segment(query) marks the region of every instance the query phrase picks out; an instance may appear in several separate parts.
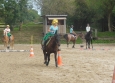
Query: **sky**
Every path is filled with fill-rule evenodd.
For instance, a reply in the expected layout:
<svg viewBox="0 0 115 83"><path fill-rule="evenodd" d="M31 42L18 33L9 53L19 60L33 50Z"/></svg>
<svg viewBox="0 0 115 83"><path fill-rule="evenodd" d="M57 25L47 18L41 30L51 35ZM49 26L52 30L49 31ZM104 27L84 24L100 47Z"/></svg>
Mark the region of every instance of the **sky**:
<svg viewBox="0 0 115 83"><path fill-rule="evenodd" d="M34 0L33 3L33 8L31 8L37 10L39 15L41 15L41 12L40 7L38 10L37 5L36 7Z"/></svg>

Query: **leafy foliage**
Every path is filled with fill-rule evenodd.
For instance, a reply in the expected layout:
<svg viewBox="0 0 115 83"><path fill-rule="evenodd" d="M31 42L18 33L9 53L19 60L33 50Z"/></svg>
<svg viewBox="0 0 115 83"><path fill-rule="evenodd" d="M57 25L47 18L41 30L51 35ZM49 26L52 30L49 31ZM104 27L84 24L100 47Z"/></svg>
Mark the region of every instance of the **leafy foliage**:
<svg viewBox="0 0 115 83"><path fill-rule="evenodd" d="M38 4L39 6L40 4L41 8L42 15L46 15L50 14L48 15L54 14L58 15L63 14L68 14L72 15L74 12L75 7L74 2L74 0L67 0L69 1L65 0L35 0Z"/></svg>
<svg viewBox="0 0 115 83"><path fill-rule="evenodd" d="M40 18L40 15L39 17L37 11L35 11L29 7L31 5L28 4L28 0L1 0L0 3L0 8L1 6L0 12L1 20L3 21L0 21L6 24L9 24L12 31L14 29L12 28L16 25L20 25L20 31L21 29L21 28L24 22L26 22L35 21L35 19L37 23L38 20L36 20Z"/></svg>

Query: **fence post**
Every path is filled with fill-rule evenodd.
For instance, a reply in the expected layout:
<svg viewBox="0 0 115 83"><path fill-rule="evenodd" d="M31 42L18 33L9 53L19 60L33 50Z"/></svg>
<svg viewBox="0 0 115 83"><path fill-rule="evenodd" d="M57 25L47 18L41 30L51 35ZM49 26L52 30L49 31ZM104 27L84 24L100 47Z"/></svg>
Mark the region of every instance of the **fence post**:
<svg viewBox="0 0 115 83"><path fill-rule="evenodd" d="M97 37L97 29L95 29L95 37Z"/></svg>

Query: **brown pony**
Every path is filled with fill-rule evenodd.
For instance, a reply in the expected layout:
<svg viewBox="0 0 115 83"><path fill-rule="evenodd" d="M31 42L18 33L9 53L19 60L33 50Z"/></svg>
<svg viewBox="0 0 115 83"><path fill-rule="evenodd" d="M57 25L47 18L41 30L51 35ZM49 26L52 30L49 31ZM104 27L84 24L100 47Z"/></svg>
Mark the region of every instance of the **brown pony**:
<svg viewBox="0 0 115 83"><path fill-rule="evenodd" d="M43 50L44 58L44 65L45 63L47 67L49 64L50 58L50 54L53 53L54 53L55 62L55 66L58 67L57 62L57 55L58 49L60 45L60 40L59 35L54 35L54 36L49 38L46 43L46 45ZM42 45L42 44L41 43L41 45Z"/></svg>
<svg viewBox="0 0 115 83"><path fill-rule="evenodd" d="M72 48L75 48L75 43L76 43L76 41L78 37L82 38L82 39L84 38L84 34L81 32L76 34L74 31L73 34L68 33L63 36L66 40L67 41L67 47L68 47L70 41L73 42L73 45ZM73 35L73 34L75 34ZM75 35L75 36L74 35Z"/></svg>
<svg viewBox="0 0 115 83"><path fill-rule="evenodd" d="M3 36L2 41L3 39L5 49L8 50L6 49L10 49L11 46L11 49L14 49L14 36L12 34L9 39L8 35L7 37L7 33L4 33Z"/></svg>

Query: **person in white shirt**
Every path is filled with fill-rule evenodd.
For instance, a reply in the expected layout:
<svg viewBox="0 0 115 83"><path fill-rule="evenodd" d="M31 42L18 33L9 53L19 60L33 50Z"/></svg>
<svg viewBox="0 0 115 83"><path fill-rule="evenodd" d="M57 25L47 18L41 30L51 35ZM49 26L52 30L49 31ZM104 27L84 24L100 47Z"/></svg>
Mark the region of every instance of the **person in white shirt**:
<svg viewBox="0 0 115 83"><path fill-rule="evenodd" d="M89 24L87 24L86 31L86 36L88 32L91 31L91 26L90 28ZM91 33L91 37L92 39L92 35Z"/></svg>
<svg viewBox="0 0 115 83"><path fill-rule="evenodd" d="M90 31L90 27L88 23L86 29L86 32L89 32Z"/></svg>
<svg viewBox="0 0 115 83"><path fill-rule="evenodd" d="M10 30L10 26L8 24L4 30L4 35L6 35L10 38L11 35Z"/></svg>

